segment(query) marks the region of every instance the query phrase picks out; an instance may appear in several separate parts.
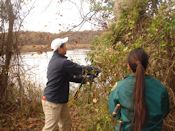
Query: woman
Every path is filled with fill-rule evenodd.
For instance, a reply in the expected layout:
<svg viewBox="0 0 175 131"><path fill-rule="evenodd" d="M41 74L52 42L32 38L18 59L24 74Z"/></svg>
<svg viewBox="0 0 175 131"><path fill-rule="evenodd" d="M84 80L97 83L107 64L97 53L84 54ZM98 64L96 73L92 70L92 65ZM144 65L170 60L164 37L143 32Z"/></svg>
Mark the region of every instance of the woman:
<svg viewBox="0 0 175 131"><path fill-rule="evenodd" d="M152 77L145 74L146 68L147 70L148 61L149 57L148 56L142 48L136 48L129 53L128 58L128 65L130 69L131 69L133 73L129 75L124 79L116 83L109 96L109 110L111 113L118 108L117 114L118 123L115 128L116 131L120 131L118 130L125 131L160 131L162 130L163 120L168 113L169 111L169 101L168 94L166 88L162 85L160 81Z"/></svg>

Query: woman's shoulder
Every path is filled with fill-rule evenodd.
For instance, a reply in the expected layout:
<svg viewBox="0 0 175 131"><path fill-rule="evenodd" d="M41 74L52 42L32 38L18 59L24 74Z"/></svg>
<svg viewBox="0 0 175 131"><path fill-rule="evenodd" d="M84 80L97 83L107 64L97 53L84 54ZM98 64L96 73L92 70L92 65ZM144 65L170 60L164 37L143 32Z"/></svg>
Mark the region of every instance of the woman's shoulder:
<svg viewBox="0 0 175 131"><path fill-rule="evenodd" d="M151 75L146 75L145 78L146 81L153 83L158 84L163 86L162 82L158 79Z"/></svg>
<svg viewBox="0 0 175 131"><path fill-rule="evenodd" d="M167 90L166 89L166 88L161 81L153 76L149 75L147 75L146 78L146 83L147 83L152 86L156 88L158 88L163 91Z"/></svg>
<svg viewBox="0 0 175 131"><path fill-rule="evenodd" d="M117 91L121 90L129 85L133 85L134 83L134 79L135 79L133 75L132 74L128 75L124 77L122 77L124 78L116 82L112 89L112 91L117 90L119 90Z"/></svg>
<svg viewBox="0 0 175 131"><path fill-rule="evenodd" d="M135 82L135 78L134 74L130 74L128 75L124 77L122 77L124 78L119 81L119 85L123 85L128 84Z"/></svg>

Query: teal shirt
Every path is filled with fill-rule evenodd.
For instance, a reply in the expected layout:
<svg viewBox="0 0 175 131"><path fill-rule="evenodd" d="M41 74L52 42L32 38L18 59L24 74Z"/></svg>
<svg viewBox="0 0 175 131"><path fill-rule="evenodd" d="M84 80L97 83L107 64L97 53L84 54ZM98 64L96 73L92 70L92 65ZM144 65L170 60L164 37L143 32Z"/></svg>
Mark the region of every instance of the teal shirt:
<svg viewBox="0 0 175 131"><path fill-rule="evenodd" d="M169 101L168 94L166 88L162 85L160 81L150 76L145 76L145 87L146 85L145 92L145 96L146 104L148 112L148 119L145 128L141 130L144 131L162 131L163 118L168 114L169 110ZM116 105L119 104L121 105L121 108L117 115L116 119L120 119L123 123L122 124L122 131L132 131L131 126L132 126L133 114L133 92L135 84L135 76L133 75L129 75L129 76L122 80L118 82L117 83L112 90L109 96L108 104L110 113L112 113ZM116 125L115 130L118 131L119 125Z"/></svg>

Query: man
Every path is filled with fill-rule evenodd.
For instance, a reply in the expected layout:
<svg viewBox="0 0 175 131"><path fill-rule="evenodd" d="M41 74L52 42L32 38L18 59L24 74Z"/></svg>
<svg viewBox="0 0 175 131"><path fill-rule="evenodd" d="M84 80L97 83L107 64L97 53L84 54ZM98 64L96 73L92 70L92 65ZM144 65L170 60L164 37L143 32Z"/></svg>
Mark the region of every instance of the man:
<svg viewBox="0 0 175 131"><path fill-rule="evenodd" d="M69 60L68 61L65 55L67 50L66 45L67 40L68 42L68 37L62 39L58 38L52 41L51 45L51 49L55 50L54 51L53 55L49 63L47 73L47 77L48 81L47 82L46 87L44 90L44 94L42 98L43 112L44 110L45 118L45 125L43 129L43 131L52 131L59 127L59 131L70 131L71 129L71 118L69 112L69 110L67 104L69 97L69 82L76 82L78 83L85 82L83 77L78 77L81 76L85 71L85 70L89 71L93 70L91 66L81 66Z"/></svg>

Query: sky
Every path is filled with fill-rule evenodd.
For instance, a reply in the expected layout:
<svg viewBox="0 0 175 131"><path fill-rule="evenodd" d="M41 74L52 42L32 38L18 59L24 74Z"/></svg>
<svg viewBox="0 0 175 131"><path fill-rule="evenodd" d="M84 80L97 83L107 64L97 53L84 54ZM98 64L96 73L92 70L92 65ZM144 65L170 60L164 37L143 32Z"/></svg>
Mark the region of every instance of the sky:
<svg viewBox="0 0 175 131"><path fill-rule="evenodd" d="M59 2L59 0L32 0L27 6L28 10L33 5L34 7L29 14L25 19L23 23L23 30L28 31L36 31L45 32L58 33L62 31L67 31L72 28L73 25L78 25L82 20L81 15L84 15L88 13L89 11L89 2L88 4L87 0L84 0L83 4L80 3L80 0L72 0L72 2L69 1L71 0L62 0L65 2ZM89 30L94 29L94 26L89 23L85 23L82 27L82 28L79 27L73 30Z"/></svg>

